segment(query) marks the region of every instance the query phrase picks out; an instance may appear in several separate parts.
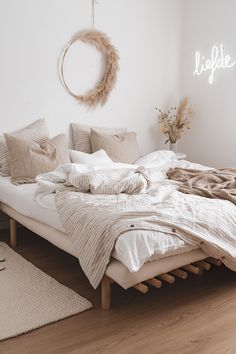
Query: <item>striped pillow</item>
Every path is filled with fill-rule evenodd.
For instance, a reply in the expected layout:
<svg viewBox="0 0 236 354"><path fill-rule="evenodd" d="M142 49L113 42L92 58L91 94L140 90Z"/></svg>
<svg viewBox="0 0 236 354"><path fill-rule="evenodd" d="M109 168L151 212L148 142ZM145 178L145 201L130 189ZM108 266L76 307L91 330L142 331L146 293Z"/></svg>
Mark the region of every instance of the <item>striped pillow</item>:
<svg viewBox="0 0 236 354"><path fill-rule="evenodd" d="M94 127L90 126L81 124L79 123L72 123L71 125L72 129L72 133L74 150L81 151L87 153L92 153L92 148L91 144L90 135L91 129L98 132L99 133L103 133L111 135L126 133L127 129L121 128L114 128Z"/></svg>
<svg viewBox="0 0 236 354"><path fill-rule="evenodd" d="M10 133L11 136L25 140L27 142L36 142L39 144L45 143L49 138L48 128L44 119L39 119L26 127L18 131L11 134ZM11 174L9 160L9 155L8 150L4 136L0 136L0 176L8 176Z"/></svg>
<svg viewBox="0 0 236 354"><path fill-rule="evenodd" d="M65 135L61 134L49 140L42 144L39 144L35 142L28 142L23 139L18 138L8 134L4 134L8 148L11 168L11 182L16 185L35 182L36 176L42 173L52 171L61 164L70 163L70 159Z"/></svg>

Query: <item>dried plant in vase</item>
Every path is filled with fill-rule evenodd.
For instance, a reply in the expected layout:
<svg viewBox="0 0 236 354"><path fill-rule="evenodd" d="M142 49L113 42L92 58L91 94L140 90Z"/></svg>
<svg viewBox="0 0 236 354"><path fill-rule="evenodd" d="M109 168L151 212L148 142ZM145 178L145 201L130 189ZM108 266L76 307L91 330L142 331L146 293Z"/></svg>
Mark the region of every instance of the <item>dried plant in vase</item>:
<svg viewBox="0 0 236 354"><path fill-rule="evenodd" d="M180 102L179 107L171 107L168 112L162 112L161 109L157 109L159 113L159 121L160 131L167 137L166 143L170 142L171 149L176 150L176 143L186 131L188 129L190 129L190 121L193 115L193 111L191 106L192 105L188 106L188 101L189 103L188 97L184 97Z"/></svg>

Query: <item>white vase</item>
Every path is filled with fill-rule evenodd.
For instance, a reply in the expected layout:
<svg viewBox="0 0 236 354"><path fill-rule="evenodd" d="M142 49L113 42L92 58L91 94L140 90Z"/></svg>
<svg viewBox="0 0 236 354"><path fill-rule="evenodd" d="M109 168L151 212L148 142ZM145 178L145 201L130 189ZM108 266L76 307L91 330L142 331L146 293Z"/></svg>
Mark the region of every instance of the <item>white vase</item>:
<svg viewBox="0 0 236 354"><path fill-rule="evenodd" d="M177 151L177 143L170 143L170 150L174 152L175 154Z"/></svg>

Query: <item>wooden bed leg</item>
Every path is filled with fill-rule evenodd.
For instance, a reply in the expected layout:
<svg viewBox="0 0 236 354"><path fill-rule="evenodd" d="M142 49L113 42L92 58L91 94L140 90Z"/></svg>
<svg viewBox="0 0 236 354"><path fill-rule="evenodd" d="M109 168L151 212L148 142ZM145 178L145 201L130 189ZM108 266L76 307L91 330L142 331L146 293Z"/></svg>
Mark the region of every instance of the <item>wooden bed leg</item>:
<svg viewBox="0 0 236 354"><path fill-rule="evenodd" d="M10 245L14 247L17 245L17 232L16 227L17 229L17 223L14 219L10 219Z"/></svg>
<svg viewBox="0 0 236 354"><path fill-rule="evenodd" d="M104 275L102 279L102 290L101 288L102 295L101 293L102 301L102 309L110 309L110 288L111 282L110 278L106 275Z"/></svg>

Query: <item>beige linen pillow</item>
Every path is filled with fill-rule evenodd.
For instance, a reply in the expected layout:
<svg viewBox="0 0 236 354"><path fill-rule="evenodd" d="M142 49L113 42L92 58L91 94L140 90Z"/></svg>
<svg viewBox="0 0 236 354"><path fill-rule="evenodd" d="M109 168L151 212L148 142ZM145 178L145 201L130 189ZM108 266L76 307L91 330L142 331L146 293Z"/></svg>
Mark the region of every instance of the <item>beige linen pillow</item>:
<svg viewBox="0 0 236 354"><path fill-rule="evenodd" d="M17 137L21 139L23 139L28 142L38 142L36 143L41 144L43 143L49 139L49 135L48 130L46 123L44 119L39 119L26 127L16 132L9 134L12 136ZM6 143L6 142L3 136L0 136L0 175L3 176L8 176L11 174L9 162L9 158L8 149Z"/></svg>
<svg viewBox="0 0 236 354"><path fill-rule="evenodd" d="M54 170L58 165L70 162L66 139L64 134L55 137L40 145L34 142L30 143L22 139L17 138L11 135L4 134L6 141L9 153L11 172L11 182L17 185L19 184L35 182L35 177L39 174Z"/></svg>
<svg viewBox="0 0 236 354"><path fill-rule="evenodd" d="M126 132L128 130L121 128L114 128L94 127L90 126L81 124L79 123L72 123L71 125L72 129L72 133L74 150L82 151L83 152L88 153L92 153L92 148L91 144L90 135L91 129L92 129L100 133L104 133L112 135L115 134L121 134Z"/></svg>
<svg viewBox="0 0 236 354"><path fill-rule="evenodd" d="M140 152L136 137L136 133L134 132L122 133L124 134L111 135L99 133L92 129L90 135L93 152L94 152L100 149L104 149L107 153L110 158L115 162L119 162L133 164L140 156Z"/></svg>

